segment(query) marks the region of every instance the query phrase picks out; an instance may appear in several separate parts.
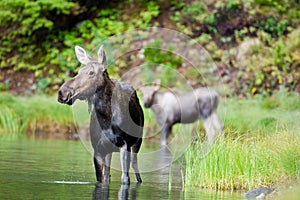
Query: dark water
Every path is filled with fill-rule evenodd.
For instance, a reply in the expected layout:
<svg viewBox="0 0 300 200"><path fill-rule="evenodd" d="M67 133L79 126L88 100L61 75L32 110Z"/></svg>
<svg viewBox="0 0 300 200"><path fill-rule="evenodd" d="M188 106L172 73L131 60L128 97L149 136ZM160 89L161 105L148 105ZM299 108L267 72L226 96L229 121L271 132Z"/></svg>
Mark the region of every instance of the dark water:
<svg viewBox="0 0 300 200"><path fill-rule="evenodd" d="M95 184L95 178L92 157L90 153L83 144L79 141L46 140L18 139L9 139L0 137L0 199L244 199L239 193L220 193L213 191L202 190L198 188L183 188L182 179L182 162L173 163L171 167L166 167L152 172L142 173L143 182L140 186L135 184L134 174L131 174L131 186L122 186L120 180L121 174L119 170L111 170L111 183L108 187ZM119 160L119 156L113 156L115 160ZM147 151L147 147L143 146L143 151Z"/></svg>

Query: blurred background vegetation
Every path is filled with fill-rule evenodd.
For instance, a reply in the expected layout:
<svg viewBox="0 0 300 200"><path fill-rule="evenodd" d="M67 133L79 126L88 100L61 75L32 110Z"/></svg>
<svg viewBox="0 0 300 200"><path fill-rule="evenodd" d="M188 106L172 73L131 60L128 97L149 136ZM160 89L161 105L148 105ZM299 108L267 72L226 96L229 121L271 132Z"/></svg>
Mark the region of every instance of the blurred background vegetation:
<svg viewBox="0 0 300 200"><path fill-rule="evenodd" d="M204 47L209 53L216 65L208 71L214 80L208 81L209 85L220 82L227 88L225 95L248 96L259 94L271 94L276 90L283 90L300 92L300 0L211 0L198 1L190 0L149 1L143 0L110 1L74 0L61 1L57 0L12 0L8 1L0 0L0 7L0 91L9 91L15 94L33 94L37 92L50 93L56 92L63 81L76 73L79 66L73 51L75 45L82 45L90 52L96 48L109 37L138 28L144 28L153 26L172 29L186 34ZM132 53L128 56L121 57L116 61L112 61L111 65L119 66L111 69L111 73L118 77L133 67L145 63L163 63L185 75L195 86L208 84L202 78L184 67L182 59L169 52L175 47L169 46L165 52L154 51L146 47L161 46L159 38L153 38L147 43L143 43L143 39L137 37L134 41L140 42L145 50L142 57L138 51ZM169 82L173 79L169 71L160 74L160 78ZM117 44L121 42L124 47L136 44L123 41L112 41Z"/></svg>

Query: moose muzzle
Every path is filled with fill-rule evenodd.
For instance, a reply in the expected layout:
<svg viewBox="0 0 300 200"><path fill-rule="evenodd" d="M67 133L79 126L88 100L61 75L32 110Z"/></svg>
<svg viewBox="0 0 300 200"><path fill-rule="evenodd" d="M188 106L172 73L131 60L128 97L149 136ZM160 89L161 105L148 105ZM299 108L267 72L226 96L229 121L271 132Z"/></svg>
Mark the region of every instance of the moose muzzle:
<svg viewBox="0 0 300 200"><path fill-rule="evenodd" d="M59 90L58 93L58 102L66 104L71 105L73 104L73 100L72 98L74 94L74 90L63 85Z"/></svg>

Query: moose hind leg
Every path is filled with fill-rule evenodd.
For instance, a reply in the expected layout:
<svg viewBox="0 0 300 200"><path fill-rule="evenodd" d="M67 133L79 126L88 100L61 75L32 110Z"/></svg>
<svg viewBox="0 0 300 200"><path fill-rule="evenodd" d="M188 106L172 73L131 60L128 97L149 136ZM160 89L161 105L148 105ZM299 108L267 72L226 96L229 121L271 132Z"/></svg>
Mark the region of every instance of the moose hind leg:
<svg viewBox="0 0 300 200"><path fill-rule="evenodd" d="M167 124L163 125L161 133L162 134L161 136L160 145L162 146L166 146L168 141L168 139L171 133L172 129L172 125L168 125Z"/></svg>
<svg viewBox="0 0 300 200"><path fill-rule="evenodd" d="M122 171L122 184L130 184L129 171L130 163L130 159L131 155L130 148L128 150L126 143L124 146L120 148L120 156Z"/></svg>
<svg viewBox="0 0 300 200"><path fill-rule="evenodd" d="M208 143L212 143L214 141L215 137L215 131L213 125L212 117L210 116L209 116L203 120L204 122L204 129L205 129L208 142Z"/></svg>
<svg viewBox="0 0 300 200"><path fill-rule="evenodd" d="M131 156L131 161L132 167L134 170L136 177L136 179L138 183L142 183L142 181L139 171L138 167L137 154L139 151L141 145L142 139L138 139L140 140L133 146L132 145L131 151L132 149Z"/></svg>
<svg viewBox="0 0 300 200"><path fill-rule="evenodd" d="M214 111L214 113L212 113L212 122L214 126L214 127L217 131L218 134L221 135L223 130L223 126L219 120L217 115Z"/></svg>
<svg viewBox="0 0 300 200"><path fill-rule="evenodd" d="M110 167L111 163L112 153L110 153L106 155L105 158L105 163L103 171L104 177L103 175L104 180L103 182L107 184L110 182Z"/></svg>
<svg viewBox="0 0 300 200"><path fill-rule="evenodd" d="M99 156L94 155L94 164L96 176L97 182L103 183L102 182L102 176L103 162L103 158L102 158Z"/></svg>

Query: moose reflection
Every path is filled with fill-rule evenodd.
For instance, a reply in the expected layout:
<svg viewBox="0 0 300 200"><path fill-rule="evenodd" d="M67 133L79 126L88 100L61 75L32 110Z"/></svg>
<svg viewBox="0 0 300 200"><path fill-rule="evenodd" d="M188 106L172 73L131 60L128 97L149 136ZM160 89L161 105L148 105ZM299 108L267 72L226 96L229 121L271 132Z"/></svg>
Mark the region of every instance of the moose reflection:
<svg viewBox="0 0 300 200"><path fill-rule="evenodd" d="M193 123L199 119L203 120L208 142L212 143L217 134L221 134L222 130L222 126L217 116L216 111L218 104L218 94L213 90L205 88L197 88L192 91L185 93L174 92L169 90L163 91L159 91L160 87L160 80L155 80L152 85L148 86L142 86L140 89L142 93L143 97L144 106L151 109L155 114L157 119L158 124L161 126L161 137L160 144L163 146L167 144L168 137L171 133L173 125L177 123Z"/></svg>
<svg viewBox="0 0 300 200"><path fill-rule="evenodd" d="M97 181L100 182L109 183L110 179L110 167L112 152L120 151L120 155L122 171L122 184L129 184L129 168L131 163L136 176L137 182L142 182L139 172L137 160L137 156L142 142L144 119L144 115L135 90L128 84L111 79L106 71L107 65L106 56L102 45L98 51L98 61L92 59L83 48L76 46L75 51L78 61L85 66L79 70L77 75L64 83L60 88L58 92L58 101L65 104L72 105L77 99L82 100L87 100L89 107L89 111L92 110L90 125L90 130L91 140L94 151L94 163Z"/></svg>

